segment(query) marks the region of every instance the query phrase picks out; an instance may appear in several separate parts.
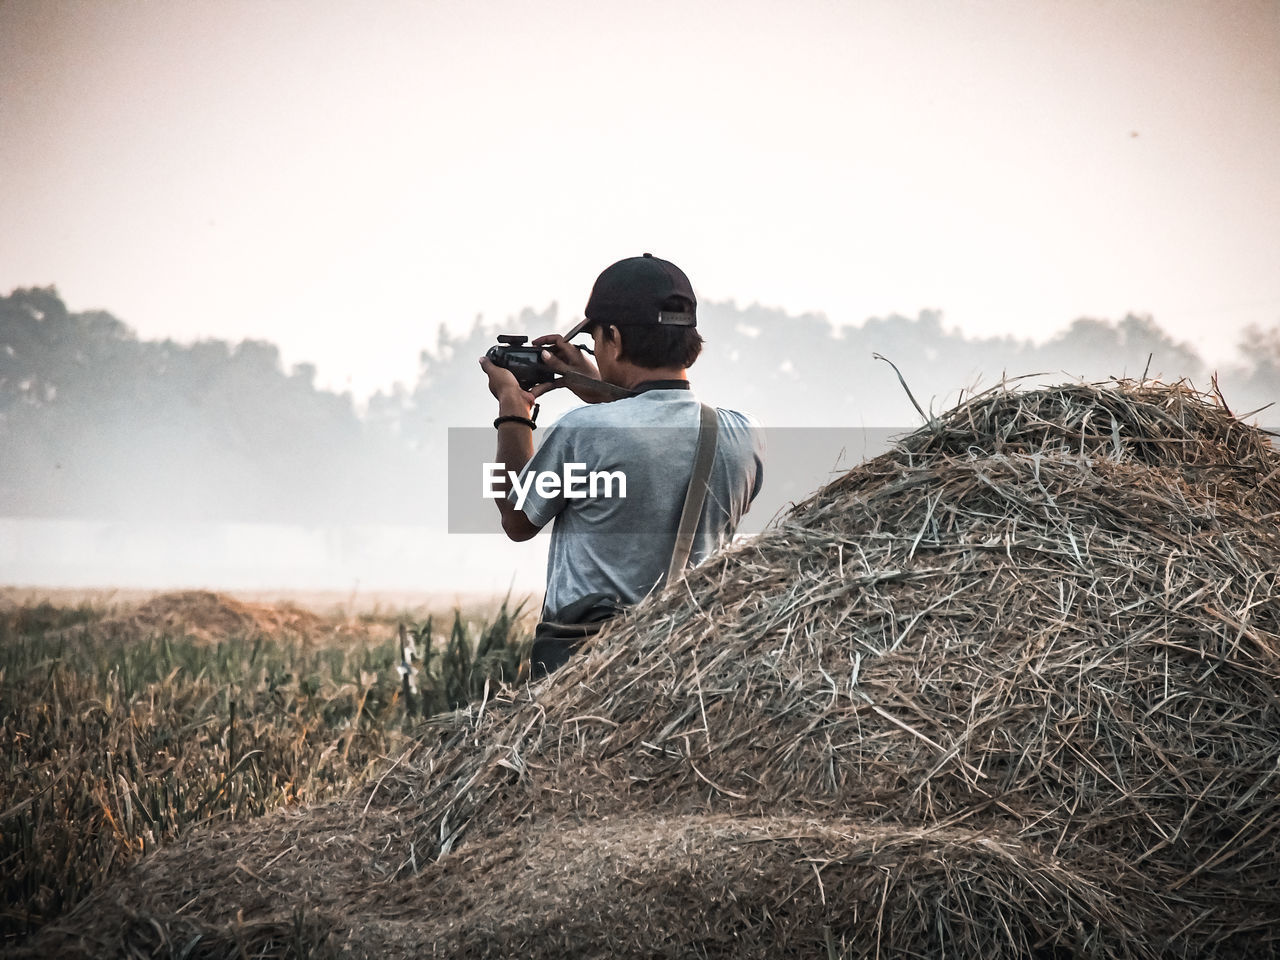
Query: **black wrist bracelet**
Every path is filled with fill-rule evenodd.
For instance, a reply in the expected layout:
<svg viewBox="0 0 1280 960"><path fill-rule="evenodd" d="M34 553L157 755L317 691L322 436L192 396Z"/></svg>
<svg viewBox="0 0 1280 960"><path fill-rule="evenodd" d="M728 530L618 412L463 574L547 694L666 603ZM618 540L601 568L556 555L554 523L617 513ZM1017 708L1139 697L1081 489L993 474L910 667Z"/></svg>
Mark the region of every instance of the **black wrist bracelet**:
<svg viewBox="0 0 1280 960"><path fill-rule="evenodd" d="M531 429L536 429L537 426L533 419L527 417L512 415L498 416L493 422L495 429L504 423L520 423L526 425Z"/></svg>

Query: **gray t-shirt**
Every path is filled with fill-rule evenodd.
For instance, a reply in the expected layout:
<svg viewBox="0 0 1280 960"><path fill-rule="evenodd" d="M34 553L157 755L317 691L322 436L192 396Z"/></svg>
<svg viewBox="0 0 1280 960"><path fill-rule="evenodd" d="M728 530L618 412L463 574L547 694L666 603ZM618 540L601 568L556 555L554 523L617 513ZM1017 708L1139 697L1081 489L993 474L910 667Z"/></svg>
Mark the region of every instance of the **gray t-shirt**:
<svg viewBox="0 0 1280 960"><path fill-rule="evenodd" d="M633 397L581 407L566 413L549 429L518 481L529 486L521 509L533 524L543 526L554 519L549 550L544 618L590 593L604 592L632 604L646 595L666 573L672 554L684 498L693 470L701 407L694 392L684 389L653 389ZM763 475L763 435L757 420L733 410L717 409L719 429L708 491L691 553L691 562L698 563L728 540L759 491ZM582 464L571 472L573 483L544 482L541 493L529 476L548 473L566 477L565 464ZM513 489L507 496L515 504L518 495ZM619 495L623 485L618 476L625 477L625 497ZM593 492L590 474L597 474Z"/></svg>

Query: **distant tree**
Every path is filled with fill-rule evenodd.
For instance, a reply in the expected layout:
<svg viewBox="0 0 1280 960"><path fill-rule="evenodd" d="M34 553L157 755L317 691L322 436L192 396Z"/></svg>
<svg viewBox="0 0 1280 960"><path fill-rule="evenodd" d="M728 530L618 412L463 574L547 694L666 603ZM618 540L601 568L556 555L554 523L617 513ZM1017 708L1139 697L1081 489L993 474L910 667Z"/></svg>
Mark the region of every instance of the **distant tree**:
<svg viewBox="0 0 1280 960"><path fill-rule="evenodd" d="M105 312L69 314L54 288L15 291L0 300L0 440L6 455L0 487L0 514L25 515L320 522L403 518L381 478L395 476L398 450L366 430L349 396L315 389L313 367L302 364L286 374L274 344L250 340L234 345L212 340L183 345L170 341L140 341L125 324Z"/></svg>
<svg viewBox="0 0 1280 960"><path fill-rule="evenodd" d="M1053 364L1056 369L1070 376L1093 380L1124 376L1136 379L1144 374L1165 379L1189 378L1195 381L1203 380L1205 371L1202 359L1190 345L1176 341L1149 316L1129 314L1118 323L1090 318L1078 318L1064 331L1036 350L1036 355Z"/></svg>
<svg viewBox="0 0 1280 960"><path fill-rule="evenodd" d="M1251 418L1273 429L1280 429L1280 351L1280 326L1264 329L1251 324L1243 333L1237 347L1239 362L1223 371L1219 381L1225 397L1237 414L1257 414Z"/></svg>
<svg viewBox="0 0 1280 960"><path fill-rule="evenodd" d="M16 290L0 300L0 514L343 523L360 522L418 523L441 517L449 427L488 427L494 406L475 362L501 333L533 336L559 329L556 305L522 312L498 326L476 319L465 333L437 329L433 344L422 351L414 385L392 384L357 411L350 395L318 389L310 363L284 370L277 346L264 341L140 341L124 323L104 311L70 314L53 287ZM913 428L920 420L893 370L874 355L891 359L919 402L939 411L957 401L962 392L995 384L1005 375L1044 374L1033 382L1132 376L1191 377L1203 386L1209 374L1194 349L1171 338L1150 316L1130 315L1117 322L1082 317L1043 344L1014 337L967 337L935 311L872 318L859 325L838 327L820 314L791 315L777 308L708 301L699 305L699 326L708 346L690 374L701 397L754 413L771 427L798 426ZM1242 410L1272 401L1280 391L1280 329L1250 329L1242 342L1243 362L1222 372L1226 396ZM566 390L543 397L543 426L578 403Z"/></svg>

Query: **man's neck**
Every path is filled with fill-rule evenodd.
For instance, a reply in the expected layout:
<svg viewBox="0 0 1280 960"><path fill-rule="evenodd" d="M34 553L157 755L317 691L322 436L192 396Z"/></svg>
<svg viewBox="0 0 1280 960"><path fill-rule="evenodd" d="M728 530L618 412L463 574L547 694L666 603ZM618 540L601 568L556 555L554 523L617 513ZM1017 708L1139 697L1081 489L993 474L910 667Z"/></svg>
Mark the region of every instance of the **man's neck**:
<svg viewBox="0 0 1280 960"><path fill-rule="evenodd" d="M687 367L644 368L630 364L621 364L613 379L614 384L631 390L645 381L670 380L688 381Z"/></svg>

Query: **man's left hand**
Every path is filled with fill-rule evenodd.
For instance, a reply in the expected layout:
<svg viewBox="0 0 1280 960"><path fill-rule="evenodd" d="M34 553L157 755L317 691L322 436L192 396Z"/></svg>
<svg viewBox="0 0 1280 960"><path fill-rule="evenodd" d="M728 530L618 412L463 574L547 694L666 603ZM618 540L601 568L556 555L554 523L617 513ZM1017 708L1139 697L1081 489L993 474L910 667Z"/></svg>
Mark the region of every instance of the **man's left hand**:
<svg viewBox="0 0 1280 960"><path fill-rule="evenodd" d="M535 397L555 389L566 387L585 403L597 403L608 402L617 398L617 393L593 389L588 380L600 381L601 377L596 366L578 346L566 340L560 334L549 334L533 339L532 344L543 348L542 363L554 372L562 374L569 373L578 375L578 379L572 383L562 379L536 385L532 390Z"/></svg>

